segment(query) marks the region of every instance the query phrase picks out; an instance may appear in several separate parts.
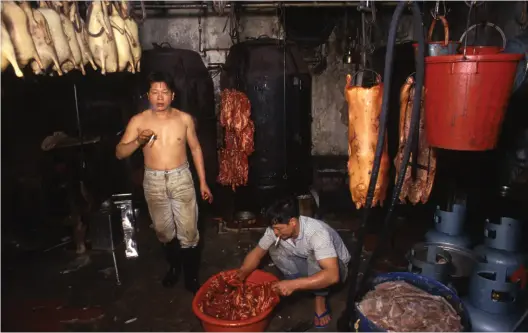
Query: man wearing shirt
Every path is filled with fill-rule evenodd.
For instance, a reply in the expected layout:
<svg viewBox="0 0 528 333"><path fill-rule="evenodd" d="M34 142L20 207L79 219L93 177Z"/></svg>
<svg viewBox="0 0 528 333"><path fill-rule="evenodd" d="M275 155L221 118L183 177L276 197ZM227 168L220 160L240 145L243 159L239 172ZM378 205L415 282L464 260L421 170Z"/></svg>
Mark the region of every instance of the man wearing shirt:
<svg viewBox="0 0 528 333"><path fill-rule="evenodd" d="M350 255L342 240L336 231L322 221L299 215L297 200L293 198L278 201L268 209L266 216L270 225L256 247L248 254L238 272L239 278L244 279L257 268L262 258L268 253L276 266L284 275L285 280L280 281L274 285L275 290L283 296L290 296L294 291L311 290L315 296L315 314L314 323L316 327L326 327L331 319L327 303L328 287L344 281L347 275Z"/></svg>

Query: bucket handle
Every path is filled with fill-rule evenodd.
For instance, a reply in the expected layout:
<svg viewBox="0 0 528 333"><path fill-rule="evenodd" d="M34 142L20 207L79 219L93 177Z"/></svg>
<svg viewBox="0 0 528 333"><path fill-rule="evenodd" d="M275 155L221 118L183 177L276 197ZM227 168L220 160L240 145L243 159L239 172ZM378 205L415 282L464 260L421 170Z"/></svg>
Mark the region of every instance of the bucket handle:
<svg viewBox="0 0 528 333"><path fill-rule="evenodd" d="M428 37L427 41L432 43L432 36L437 20L443 21L442 22L444 29L444 33L445 37L444 42L444 46L447 46L449 42L449 27L448 22L445 16L439 15L438 14L437 19L433 19L433 20L429 29L428 33Z"/></svg>
<svg viewBox="0 0 528 333"><path fill-rule="evenodd" d="M504 49L506 45L506 37L502 29L497 25L490 22L486 22L486 26L488 26L494 28L498 31L502 38L503 42L502 48ZM471 31L481 24L474 24L474 25L468 28L462 35L459 41L462 43L462 42L466 37L467 33Z"/></svg>
<svg viewBox="0 0 528 333"><path fill-rule="evenodd" d="M381 83L381 75L375 71L370 69L361 69L357 71L352 75L351 82L354 82L356 75L360 73L361 72L369 71L375 74L376 76L376 83L379 84Z"/></svg>

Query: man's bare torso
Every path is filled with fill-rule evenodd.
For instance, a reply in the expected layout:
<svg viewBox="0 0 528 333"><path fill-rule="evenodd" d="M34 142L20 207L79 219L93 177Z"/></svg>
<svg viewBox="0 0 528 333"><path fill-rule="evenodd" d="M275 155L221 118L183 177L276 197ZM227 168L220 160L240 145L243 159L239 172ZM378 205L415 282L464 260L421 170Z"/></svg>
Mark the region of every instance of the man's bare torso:
<svg viewBox="0 0 528 333"><path fill-rule="evenodd" d="M145 130L151 130L156 134L156 139L150 144L145 145L143 149L145 166L151 169L158 170L170 170L179 167L187 161L186 146L187 130L186 119L188 115L172 107L171 111L165 114L157 114L153 111L147 110L142 113L139 118L140 122L137 131L138 134Z"/></svg>

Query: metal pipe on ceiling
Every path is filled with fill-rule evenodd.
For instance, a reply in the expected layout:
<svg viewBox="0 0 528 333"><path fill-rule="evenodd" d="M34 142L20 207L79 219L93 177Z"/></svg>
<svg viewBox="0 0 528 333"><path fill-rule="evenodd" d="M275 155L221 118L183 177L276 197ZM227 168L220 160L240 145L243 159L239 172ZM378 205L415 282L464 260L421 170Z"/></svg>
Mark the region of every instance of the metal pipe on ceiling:
<svg viewBox="0 0 528 333"><path fill-rule="evenodd" d="M320 2L315 1L313 2L261 2L256 2L240 3L239 6L245 9L270 9L282 7L356 7L360 5L360 1L354 2L351 1L343 2L326 1ZM185 2L167 2L163 4L159 4L146 2L145 7L147 10L152 9L207 9L213 6L209 3ZM396 6L399 1L385 1L377 3L382 6ZM231 8L231 3L226 3L225 8ZM134 9L140 9L139 5L135 4L133 6Z"/></svg>

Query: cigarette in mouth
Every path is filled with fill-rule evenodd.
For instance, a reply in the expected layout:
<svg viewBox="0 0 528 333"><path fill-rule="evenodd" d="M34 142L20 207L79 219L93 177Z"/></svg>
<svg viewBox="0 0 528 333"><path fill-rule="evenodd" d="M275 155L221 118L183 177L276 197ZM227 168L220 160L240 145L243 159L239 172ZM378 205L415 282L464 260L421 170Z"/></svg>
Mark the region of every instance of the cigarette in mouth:
<svg viewBox="0 0 528 333"><path fill-rule="evenodd" d="M280 236L277 236L277 238L275 242L275 246L277 246L280 240Z"/></svg>

